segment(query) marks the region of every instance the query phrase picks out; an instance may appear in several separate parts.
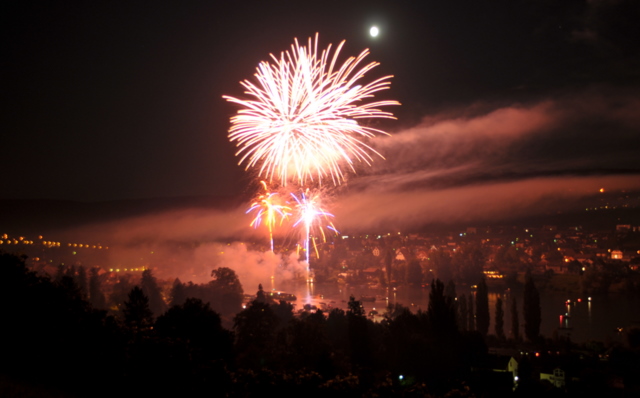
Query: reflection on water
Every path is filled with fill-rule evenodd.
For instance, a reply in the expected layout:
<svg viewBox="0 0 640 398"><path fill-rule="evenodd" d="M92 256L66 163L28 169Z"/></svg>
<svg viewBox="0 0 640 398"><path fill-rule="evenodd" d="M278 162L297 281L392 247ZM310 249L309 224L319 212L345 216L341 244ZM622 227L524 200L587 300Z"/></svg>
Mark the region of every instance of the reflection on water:
<svg viewBox="0 0 640 398"><path fill-rule="evenodd" d="M565 315L563 326L559 331L561 335L569 336L573 341L582 342L590 340L607 341L618 341L622 342L623 336L619 328L624 328L634 324L638 324L640 320L637 309L640 301L637 297L629 297L622 295L611 294L607 295L594 295L590 297L570 296L563 299L561 294L554 294L541 297L541 302L543 310L543 322L547 319L545 311Z"/></svg>
<svg viewBox="0 0 640 398"><path fill-rule="evenodd" d="M622 341L624 335L617 328L640 324L640 298L613 294L585 297L555 292L541 292L542 321L540 331L547 339L556 335L568 337L575 342L584 342L592 340L603 341ZM389 304L398 303L415 311L421 310L426 311L428 306L430 288L401 287L385 289L370 289L364 286L336 285L338 284L277 283L272 280L271 289L293 293L298 297L295 308L300 310L304 304L315 305L319 308L329 309L335 307L346 310L348 301L352 294L357 301L364 297L367 301L361 301L367 313L374 309L382 313ZM503 302L505 333L509 337L511 320L510 307L510 295L514 293L517 300L519 318L521 323L521 336L524 317L522 310L523 300L522 291L490 291L489 296L489 303L491 322L489 333L495 334L495 300L501 295ZM457 297L473 293L468 286L456 286Z"/></svg>

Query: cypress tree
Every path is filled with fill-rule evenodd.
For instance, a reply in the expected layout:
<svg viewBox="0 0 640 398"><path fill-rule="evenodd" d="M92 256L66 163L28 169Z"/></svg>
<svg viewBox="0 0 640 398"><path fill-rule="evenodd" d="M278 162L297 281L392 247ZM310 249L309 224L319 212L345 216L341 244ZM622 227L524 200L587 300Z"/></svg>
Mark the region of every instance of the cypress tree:
<svg viewBox="0 0 640 398"><path fill-rule="evenodd" d="M458 323L460 327L460 330L464 331L467 330L468 323L467 314L468 316L467 305L467 300L466 295L463 294L460 298L459 301L458 311L459 319Z"/></svg>
<svg viewBox="0 0 640 398"><path fill-rule="evenodd" d="M427 312L427 317L430 328L436 337L446 337L450 338L455 335L458 330L457 323L457 319L454 302L452 298L445 295L444 285L438 278L432 282L431 289L429 296L429 302Z"/></svg>
<svg viewBox="0 0 640 398"><path fill-rule="evenodd" d="M475 319L473 294L468 295L467 310L467 314L468 325L467 330L471 331L475 331L476 330L475 323Z"/></svg>
<svg viewBox="0 0 640 398"><path fill-rule="evenodd" d="M162 296L162 294L156 279L153 275L151 270L148 269L143 271L140 286L143 292L149 301L149 306L151 310L156 317L162 314L166 311L167 307Z"/></svg>
<svg viewBox="0 0 640 398"><path fill-rule="evenodd" d="M495 333L499 340L504 340L504 319L503 302L501 297L498 297L496 301L495 316Z"/></svg>
<svg viewBox="0 0 640 398"><path fill-rule="evenodd" d="M391 285L392 277L393 259L394 259L393 255L392 250L391 248L387 248L384 261L385 263L385 268L387 280L387 284Z"/></svg>
<svg viewBox="0 0 640 398"><path fill-rule="evenodd" d="M517 308L517 302L516 298L512 294L511 299L511 334L514 340L518 341L520 339L519 330L519 318Z"/></svg>
<svg viewBox="0 0 640 398"><path fill-rule="evenodd" d="M445 288L444 295L451 298L453 300L455 300L457 296L455 284L453 280L449 280Z"/></svg>
<svg viewBox="0 0 640 398"><path fill-rule="evenodd" d="M527 272L525 277L524 298L523 308L524 320L524 325L525 335L528 340L533 341L537 340L540 332L541 316L540 300L538 291L535 286L530 272Z"/></svg>
<svg viewBox="0 0 640 398"><path fill-rule="evenodd" d="M490 319L488 297L488 290L484 276L478 285L476 293L476 323L477 329L483 336L487 335L489 329Z"/></svg>

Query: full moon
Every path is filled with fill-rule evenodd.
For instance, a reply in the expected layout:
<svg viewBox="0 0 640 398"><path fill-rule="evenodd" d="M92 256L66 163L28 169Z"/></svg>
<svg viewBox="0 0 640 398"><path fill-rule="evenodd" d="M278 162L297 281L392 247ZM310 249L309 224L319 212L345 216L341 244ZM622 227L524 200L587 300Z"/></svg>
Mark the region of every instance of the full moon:
<svg viewBox="0 0 640 398"><path fill-rule="evenodd" d="M369 32L372 37L377 37L379 33L379 29L375 26L372 26Z"/></svg>

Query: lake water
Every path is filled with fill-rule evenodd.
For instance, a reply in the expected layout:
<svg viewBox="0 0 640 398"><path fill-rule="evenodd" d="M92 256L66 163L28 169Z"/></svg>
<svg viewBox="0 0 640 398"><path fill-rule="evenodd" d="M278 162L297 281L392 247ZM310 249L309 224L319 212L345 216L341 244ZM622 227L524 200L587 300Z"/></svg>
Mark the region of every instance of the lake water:
<svg viewBox="0 0 640 398"><path fill-rule="evenodd" d="M554 333L570 337L573 342L579 343L593 340L606 342L611 341L624 342L624 335L617 328L626 328L633 325L640 326L640 297L631 297L617 294L599 295L588 297L555 292L542 292L540 296L542 313L541 334L548 338L553 337ZM365 286L355 286L331 284L277 283L273 282L269 289L289 292L297 295L296 309L301 309L304 304L311 304L321 308L325 306L336 307L346 309L349 298L352 294L357 300L363 296L372 297L377 296L377 301L362 301L363 305L367 313L374 308L382 314L389 303L399 303L416 311L420 309L426 311L428 306L430 288L399 287L395 289L370 289ZM504 325L505 334L509 336L511 321L509 299L509 294L516 294L520 323L524 322L522 307L523 301L522 292L490 291L489 302L491 322L489 333L494 335L495 301L501 294L503 299ZM463 287L456 287L458 296L470 294L470 289ZM522 327L520 333L524 335Z"/></svg>

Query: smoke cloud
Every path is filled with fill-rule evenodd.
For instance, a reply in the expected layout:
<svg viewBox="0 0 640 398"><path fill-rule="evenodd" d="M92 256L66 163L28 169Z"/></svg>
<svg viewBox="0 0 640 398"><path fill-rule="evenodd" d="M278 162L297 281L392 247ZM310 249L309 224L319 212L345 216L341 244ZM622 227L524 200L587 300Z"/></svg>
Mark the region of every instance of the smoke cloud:
<svg viewBox="0 0 640 398"><path fill-rule="evenodd" d="M628 93L599 88L533 103L502 106L480 104L425 117L420 124L377 140L371 144L386 157L352 178L346 185L335 190L327 210L335 214L334 222L340 231L347 234L359 231L380 232L418 228L430 223L485 223L560 211L575 211L580 199L595 195L601 187L611 191L640 191L640 169L637 161L640 145L637 132L640 127L640 100ZM245 213L249 203L243 203L234 209L226 211L185 209L85 227L71 233L89 236L118 248L113 255L112 262L122 264L133 259L158 264L159 276L178 277L184 281L204 282L210 280L211 270L219 266L235 269L248 292L257 289L257 283L268 283L272 277L286 279L300 274L304 267L295 254L275 255L265 250L268 246L266 229L250 229L251 216ZM297 240L292 230L280 231L276 238L294 244ZM258 247L239 242L259 242Z"/></svg>

